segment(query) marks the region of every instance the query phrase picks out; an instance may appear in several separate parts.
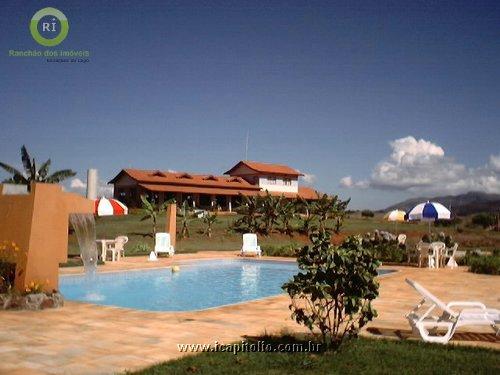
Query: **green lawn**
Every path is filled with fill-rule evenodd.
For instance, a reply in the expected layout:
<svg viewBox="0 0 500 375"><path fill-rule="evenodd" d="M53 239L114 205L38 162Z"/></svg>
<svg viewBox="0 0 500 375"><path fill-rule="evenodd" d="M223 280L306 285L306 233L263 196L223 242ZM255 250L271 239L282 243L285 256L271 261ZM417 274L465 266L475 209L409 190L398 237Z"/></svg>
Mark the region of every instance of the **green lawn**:
<svg viewBox="0 0 500 375"><path fill-rule="evenodd" d="M241 353L237 355L222 352L202 353L163 363L135 373L143 375L162 374L225 374L260 374L279 375L298 374L302 375L311 374L454 374L492 374L500 372L500 357L498 351L470 347L446 346L410 341L395 341L361 338L346 343L338 352L325 352L316 354L304 353ZM284 342L292 342L287 338L282 338Z"/></svg>
<svg viewBox="0 0 500 375"><path fill-rule="evenodd" d="M193 219L189 222L190 238L178 239L176 249L177 254L207 250L228 251L240 250L241 244L241 235L230 230L231 223L236 220L237 216L219 216L213 230L213 237L209 238L203 234L204 225L201 219ZM113 238L119 235L125 235L129 236L129 242L126 246L126 255L139 254L135 247L140 244L146 244L151 248L155 245L153 240L149 235L152 226L149 221L140 222L141 214L135 210L129 216L115 217L105 217L97 218L96 224L97 238ZM446 228L433 228L434 231L441 231L451 234L460 245L460 249L473 249L477 248L486 249L500 248L500 232L486 231L480 228L470 228L465 225L461 225L460 234L454 227ZM346 235L363 233L377 229L396 232L396 226L392 223L384 221L381 215L377 215L373 218L363 218L358 214L352 214L346 220L339 236L334 236L334 240L341 241ZM296 234L292 237L278 233L274 233L268 236L259 236L259 243L264 250L287 245L300 245L308 242L307 236ZM408 234L408 242L411 247L428 231L427 223L400 223L397 227L397 232ZM69 254L78 254L79 250L74 235L70 235L69 244ZM165 218L161 217L158 226L160 232L165 226ZM177 229L181 228L178 220ZM294 224L298 226L298 220Z"/></svg>

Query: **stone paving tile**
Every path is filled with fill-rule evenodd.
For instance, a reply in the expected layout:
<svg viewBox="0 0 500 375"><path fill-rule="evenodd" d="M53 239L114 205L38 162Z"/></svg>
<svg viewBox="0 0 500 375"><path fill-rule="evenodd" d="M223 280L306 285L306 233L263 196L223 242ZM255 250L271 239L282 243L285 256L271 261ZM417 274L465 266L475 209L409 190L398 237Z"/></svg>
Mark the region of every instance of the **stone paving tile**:
<svg viewBox="0 0 500 375"><path fill-rule="evenodd" d="M251 302L195 312L151 312L94 305L77 302L67 302L62 309L17 312L13 311L0 312L0 373L39 374L109 374L131 369L139 369L163 361L176 358L187 354L178 352L177 343L187 344L240 341L242 337L277 332L286 329L292 331L305 330L290 320L287 296L281 295ZM364 334L375 337L385 337L410 336L409 327L403 316L419 301L419 296L403 281L407 277L416 280L445 301L454 300L479 300L494 308L500 308L500 277L470 274L463 269L453 270L433 270L404 267L389 267L399 271L380 278L380 296L374 303L379 312L379 317L369 325ZM127 258L122 262L100 266L100 271L114 271L122 269L165 267L177 263L198 259L234 257L234 253L207 252L163 258L155 265L141 257ZM454 343L485 346L500 349L498 339L488 333L487 327L480 327L457 334ZM82 269L62 269L60 273L79 273Z"/></svg>

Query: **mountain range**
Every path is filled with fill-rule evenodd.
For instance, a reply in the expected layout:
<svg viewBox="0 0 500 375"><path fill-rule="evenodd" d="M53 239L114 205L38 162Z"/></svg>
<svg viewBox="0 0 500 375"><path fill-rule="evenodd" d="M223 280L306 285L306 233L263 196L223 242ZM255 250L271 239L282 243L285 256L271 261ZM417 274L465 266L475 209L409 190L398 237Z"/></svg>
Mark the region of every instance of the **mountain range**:
<svg viewBox="0 0 500 375"><path fill-rule="evenodd" d="M385 212L396 209L408 211L416 205L423 202L430 201L439 202L451 210L454 215L467 215L482 212L500 212L500 194L492 194L480 192L469 192L464 194L432 197L425 197L411 198L390 206L383 210Z"/></svg>

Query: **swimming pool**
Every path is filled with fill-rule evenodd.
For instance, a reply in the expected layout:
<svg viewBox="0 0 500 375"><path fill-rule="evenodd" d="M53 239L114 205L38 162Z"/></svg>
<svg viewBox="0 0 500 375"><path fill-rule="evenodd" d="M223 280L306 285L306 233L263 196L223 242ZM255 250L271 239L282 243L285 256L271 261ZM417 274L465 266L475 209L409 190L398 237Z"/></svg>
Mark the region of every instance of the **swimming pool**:
<svg viewBox="0 0 500 375"><path fill-rule="evenodd" d="M88 302L103 305L115 306L152 311L192 311L258 299L282 293L281 285L298 272L296 262L284 262L249 260L241 260L218 260L198 261L181 264L179 272L174 273L168 268L99 273L89 280L84 275L69 275L60 277L60 290L66 299ZM384 269L380 274L387 273Z"/></svg>

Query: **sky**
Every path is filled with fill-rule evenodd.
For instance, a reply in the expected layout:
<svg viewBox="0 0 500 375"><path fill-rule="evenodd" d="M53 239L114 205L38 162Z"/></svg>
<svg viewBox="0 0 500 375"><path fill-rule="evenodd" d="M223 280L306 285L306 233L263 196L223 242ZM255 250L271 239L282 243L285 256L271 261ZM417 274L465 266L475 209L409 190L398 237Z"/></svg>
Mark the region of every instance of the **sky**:
<svg viewBox="0 0 500 375"><path fill-rule="evenodd" d="M352 198L350 208L382 208L409 197L461 193L471 190L500 193L500 7L499 1L366 1L84 1L31 1L5 0L0 3L3 33L0 43L0 161L20 167L19 149L24 143L39 162L51 157L54 169L71 168L78 172L77 179L66 183L78 190L85 181L87 168L97 168L104 184L125 167L221 174L245 156L245 138L249 134L248 160L287 164L306 174L302 182L324 192ZM56 47L41 47L31 36L28 25L34 13L46 6L56 7L68 17L69 31L65 40ZM42 58L9 56L9 50L90 50L87 63L54 63ZM9 175L0 171L1 180Z"/></svg>

